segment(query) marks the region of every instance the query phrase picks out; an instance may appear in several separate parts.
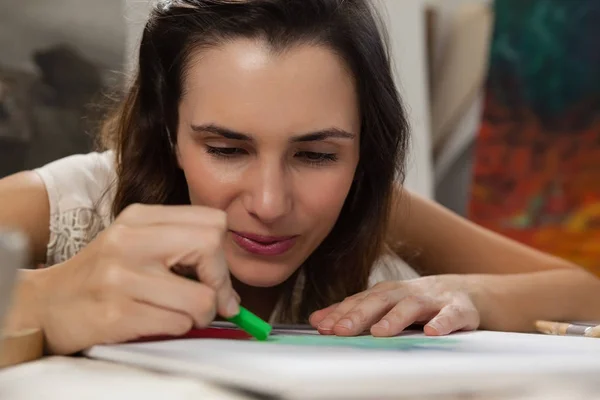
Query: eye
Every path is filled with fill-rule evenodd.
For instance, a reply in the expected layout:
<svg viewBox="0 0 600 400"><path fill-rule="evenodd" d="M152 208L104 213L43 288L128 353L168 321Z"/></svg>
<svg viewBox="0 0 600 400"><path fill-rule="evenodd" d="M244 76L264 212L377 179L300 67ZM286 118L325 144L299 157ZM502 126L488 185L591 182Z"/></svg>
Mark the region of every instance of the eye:
<svg viewBox="0 0 600 400"><path fill-rule="evenodd" d="M329 163L337 161L337 155L333 153L326 153L306 151L296 152L295 157L300 158L305 162L309 164L318 165Z"/></svg>
<svg viewBox="0 0 600 400"><path fill-rule="evenodd" d="M231 147L224 147L206 146L206 152L211 155L221 158L231 158L247 154L246 150L241 148Z"/></svg>

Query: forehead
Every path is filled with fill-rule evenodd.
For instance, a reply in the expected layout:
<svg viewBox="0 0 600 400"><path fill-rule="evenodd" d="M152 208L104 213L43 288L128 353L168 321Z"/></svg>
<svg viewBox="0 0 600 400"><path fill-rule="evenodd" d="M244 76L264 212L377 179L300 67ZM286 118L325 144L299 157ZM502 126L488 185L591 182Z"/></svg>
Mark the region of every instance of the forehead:
<svg viewBox="0 0 600 400"><path fill-rule="evenodd" d="M339 57L329 49L321 46L299 45L278 53L273 52L264 42L256 40L236 40L215 48L198 52L190 58L184 80L184 93L180 106L180 119L193 124L210 123L224 124L230 128L256 134L267 134L298 133L326 128L335 127L358 133L360 129L359 120L358 101L353 77Z"/></svg>

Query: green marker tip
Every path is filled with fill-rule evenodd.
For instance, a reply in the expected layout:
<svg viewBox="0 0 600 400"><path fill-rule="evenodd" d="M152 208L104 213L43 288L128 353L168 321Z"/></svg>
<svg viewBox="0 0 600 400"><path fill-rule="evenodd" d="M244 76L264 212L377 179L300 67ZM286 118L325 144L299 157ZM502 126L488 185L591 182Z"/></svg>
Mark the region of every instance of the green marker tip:
<svg viewBox="0 0 600 400"><path fill-rule="evenodd" d="M240 306L240 312L235 316L227 319L228 321L233 323L246 332L255 338L260 341L266 340L272 331L272 327L268 323L245 308Z"/></svg>

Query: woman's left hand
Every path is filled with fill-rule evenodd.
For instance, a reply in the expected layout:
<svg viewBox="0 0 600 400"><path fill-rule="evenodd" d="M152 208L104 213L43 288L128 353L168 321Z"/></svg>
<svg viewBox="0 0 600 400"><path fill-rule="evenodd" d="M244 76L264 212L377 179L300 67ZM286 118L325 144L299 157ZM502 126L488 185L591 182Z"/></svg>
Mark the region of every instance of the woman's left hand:
<svg viewBox="0 0 600 400"><path fill-rule="evenodd" d="M441 275L424 277L407 281L392 281L382 282L367 290L347 298L343 301L313 313L310 318L310 323L322 334L344 336L358 335L369 329L373 336L395 336L414 323L425 323L424 334L434 336L445 335L458 330L474 330L479 326L480 320L479 312L468 293L460 288L460 276Z"/></svg>

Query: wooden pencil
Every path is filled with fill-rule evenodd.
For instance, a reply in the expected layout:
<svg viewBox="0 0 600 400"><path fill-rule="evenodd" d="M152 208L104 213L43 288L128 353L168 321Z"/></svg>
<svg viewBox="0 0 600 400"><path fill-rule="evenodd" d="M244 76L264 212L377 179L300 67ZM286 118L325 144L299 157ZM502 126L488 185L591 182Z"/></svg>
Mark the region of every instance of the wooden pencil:
<svg viewBox="0 0 600 400"><path fill-rule="evenodd" d="M541 333L553 335L576 336L580 336L596 338L600 338L600 326L590 326L568 323L551 321L539 320L535 323L536 330Z"/></svg>

